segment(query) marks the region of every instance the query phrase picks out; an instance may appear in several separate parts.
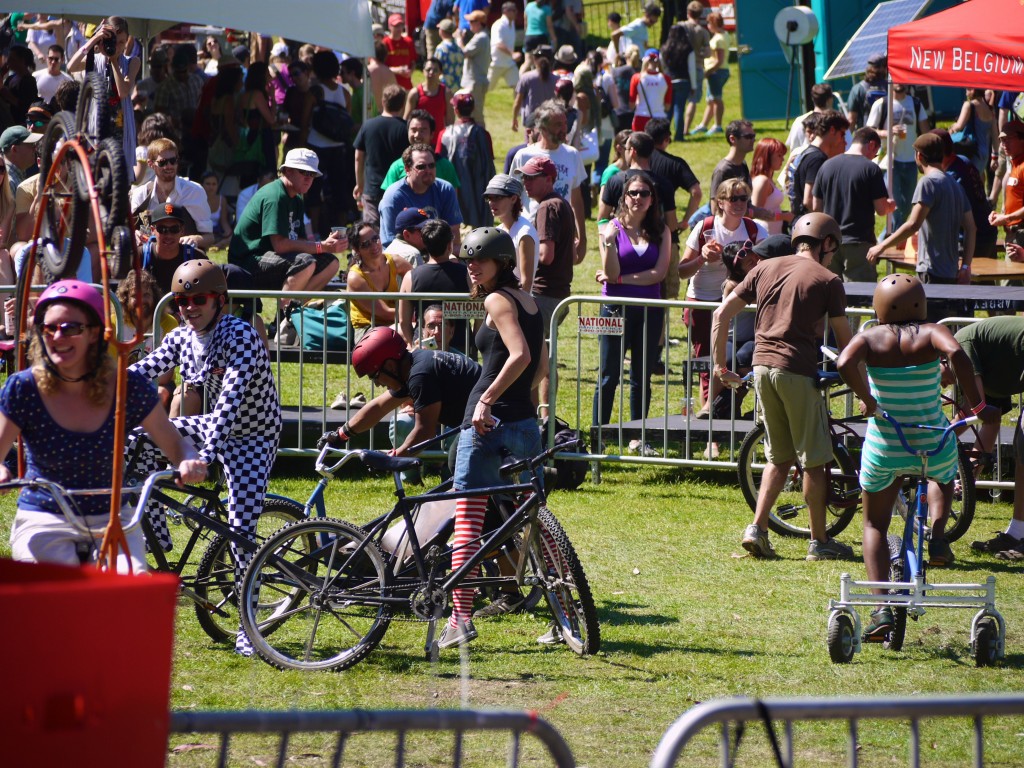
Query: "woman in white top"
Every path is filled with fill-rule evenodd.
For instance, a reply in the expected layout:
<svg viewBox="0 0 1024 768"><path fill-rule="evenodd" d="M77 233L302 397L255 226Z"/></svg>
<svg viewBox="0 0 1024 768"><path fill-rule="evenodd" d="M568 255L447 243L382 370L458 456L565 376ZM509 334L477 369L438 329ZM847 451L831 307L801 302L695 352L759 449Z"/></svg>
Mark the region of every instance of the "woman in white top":
<svg viewBox="0 0 1024 768"><path fill-rule="evenodd" d="M694 227L687 239L685 251L678 268L681 279L689 280L686 296L687 300L718 302L722 301L722 286L728 273L722 259L722 250L725 245L735 242L755 244L769 235L762 225L744 216L750 201L750 189L743 179L733 178L721 182L717 190L718 214L705 220ZM697 357L709 355L712 310L688 309L684 313L684 321L688 327L693 356ZM701 374L702 409L696 414L698 418L707 418L710 403L721 385L715 378L715 389L709 393L710 380L707 374Z"/></svg>
<svg viewBox="0 0 1024 768"><path fill-rule="evenodd" d="M514 271L524 292L531 293L537 266L537 257L539 240L537 231L527 218L522 215L522 202L523 184L518 178L505 174L497 174L489 182L484 192L485 197L495 218L499 228L509 233L515 245L516 253L516 266Z"/></svg>
<svg viewBox="0 0 1024 768"><path fill-rule="evenodd" d="M751 206L766 209L774 214L771 219L757 219L758 223L765 227L770 234L782 234L783 222L791 222L793 218L792 212L780 210L785 196L784 190L775 184L774 177L782 167L786 157L786 146L775 138L762 138L756 145L751 165L752 187Z"/></svg>

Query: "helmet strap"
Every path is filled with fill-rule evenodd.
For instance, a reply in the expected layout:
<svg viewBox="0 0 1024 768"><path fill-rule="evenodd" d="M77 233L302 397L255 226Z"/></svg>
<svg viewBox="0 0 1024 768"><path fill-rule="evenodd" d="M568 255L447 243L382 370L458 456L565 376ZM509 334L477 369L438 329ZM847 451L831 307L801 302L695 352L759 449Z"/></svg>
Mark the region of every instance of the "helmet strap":
<svg viewBox="0 0 1024 768"><path fill-rule="evenodd" d="M227 299L226 294L219 294L218 297L216 311L212 319L202 330L198 331L199 335L204 335L214 328L219 320L224 306L225 306Z"/></svg>

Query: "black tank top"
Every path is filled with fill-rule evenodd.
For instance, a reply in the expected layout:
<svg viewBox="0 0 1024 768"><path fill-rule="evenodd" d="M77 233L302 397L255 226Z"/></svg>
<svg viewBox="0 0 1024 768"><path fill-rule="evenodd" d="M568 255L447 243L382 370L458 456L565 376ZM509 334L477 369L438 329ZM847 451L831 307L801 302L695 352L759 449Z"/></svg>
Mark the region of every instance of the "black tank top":
<svg viewBox="0 0 1024 768"><path fill-rule="evenodd" d="M539 309L530 315L513 295L504 291L502 293L513 301L517 308L518 322L525 338L531 359L529 365L492 406L491 414L501 420L513 422L535 417L536 415L531 395L532 386L543 348L544 334L543 318ZM465 422L471 422L478 400L496 378L509 357L509 352L497 329L491 328L484 322L475 336L477 346L483 356L483 371L469 398L465 415Z"/></svg>

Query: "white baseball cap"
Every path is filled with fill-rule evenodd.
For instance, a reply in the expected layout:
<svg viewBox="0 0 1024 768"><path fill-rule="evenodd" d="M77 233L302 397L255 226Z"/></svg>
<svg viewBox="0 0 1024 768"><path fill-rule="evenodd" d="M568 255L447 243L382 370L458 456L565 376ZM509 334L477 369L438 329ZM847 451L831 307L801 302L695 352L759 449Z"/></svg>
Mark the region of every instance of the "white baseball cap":
<svg viewBox="0 0 1024 768"><path fill-rule="evenodd" d="M272 47L271 54L272 57L280 58L289 57L289 49L287 44L283 42L278 42Z"/></svg>
<svg viewBox="0 0 1024 768"><path fill-rule="evenodd" d="M307 148L298 148L290 150L286 155L285 159L280 168L290 168L305 171L311 171L315 173L317 177L323 176L318 167L319 160L317 155L314 151Z"/></svg>

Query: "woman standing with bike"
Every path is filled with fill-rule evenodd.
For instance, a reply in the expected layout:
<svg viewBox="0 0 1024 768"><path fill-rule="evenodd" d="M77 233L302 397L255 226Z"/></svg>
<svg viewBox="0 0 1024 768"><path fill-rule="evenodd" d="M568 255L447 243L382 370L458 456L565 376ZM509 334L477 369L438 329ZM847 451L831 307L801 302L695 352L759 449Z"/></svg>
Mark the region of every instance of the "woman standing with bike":
<svg viewBox="0 0 1024 768"><path fill-rule="evenodd" d="M483 298L486 316L476 335L476 344L483 356L483 371L468 400L464 421L472 424L460 436L454 474L454 489L459 491L503 484L500 471L506 452L522 457L536 455L542 448L532 392L534 384L545 371L543 318L533 297L521 290L514 274L517 257L511 235L492 226L475 229L464 239L459 256L467 263L474 298ZM451 568L457 570L477 552L487 504L486 495L458 499ZM453 611L437 642L440 649L461 645L478 637L471 619L474 594L472 587L453 590ZM547 642L557 642L552 632Z"/></svg>
<svg viewBox="0 0 1024 768"><path fill-rule="evenodd" d="M35 307L29 352L30 368L10 376L0 394L0 455L6 456L16 438L24 443L26 464L25 479L43 478L71 489L108 488L113 464L115 364L103 339L103 299L96 288L73 279L54 283L42 293ZM97 531L95 538L85 535L65 520L56 501L45 492L25 488L20 495L10 540L14 560L79 565L78 545L96 545L109 518L110 499L105 495L83 497L76 502L85 524ZM129 371L125 419L127 430L141 425L177 467L185 483L205 480L206 467L190 444L183 440L168 420L154 387L141 375ZM146 571L145 548L140 528L126 534L133 572ZM0 463L0 484L11 481L11 472ZM119 556L118 571L126 570L125 558Z"/></svg>
<svg viewBox="0 0 1024 768"><path fill-rule="evenodd" d="M595 274L605 296L650 299L661 299L661 283L668 269L671 239L664 221L653 180L644 171L626 171L627 177L615 217L600 228L599 248L602 264ZM664 308L627 305L606 304L601 307L601 317L622 316L624 325L623 336L604 335L600 337L600 383L594 394L593 424L608 424L621 374L622 343L627 343L630 357L630 419L646 418L651 396L650 382L651 367L658 357L659 337L664 317Z"/></svg>
<svg viewBox="0 0 1024 768"><path fill-rule="evenodd" d="M252 325L224 311L228 301L226 278L220 266L205 259L192 259L179 266L172 279L172 293L184 324L170 333L155 351L129 369L154 380L177 366L181 370L182 389L202 393L213 408L208 414L173 418L173 426L195 446L204 462L221 461L228 486L228 522L241 533L252 538L262 509L281 428L281 412L266 347ZM158 469L164 460L151 445L142 445L136 467L146 475ZM170 549L171 541L162 509L152 508L148 511L155 533L166 550ZM251 555L232 543L236 580L240 582ZM249 656L253 651L246 634L240 630L236 640L236 652ZM135 449L130 443L129 454Z"/></svg>

